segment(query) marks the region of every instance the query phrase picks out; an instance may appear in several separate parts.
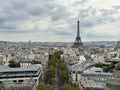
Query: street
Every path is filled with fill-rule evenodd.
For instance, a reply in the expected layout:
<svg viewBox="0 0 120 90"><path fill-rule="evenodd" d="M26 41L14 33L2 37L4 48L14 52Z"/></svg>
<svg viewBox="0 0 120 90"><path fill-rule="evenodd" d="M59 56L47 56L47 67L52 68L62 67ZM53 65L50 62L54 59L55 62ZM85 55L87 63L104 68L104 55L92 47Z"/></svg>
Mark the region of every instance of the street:
<svg viewBox="0 0 120 90"><path fill-rule="evenodd" d="M55 71L56 73L55 78L55 82L54 86L55 90L59 90L59 81L58 72L59 74L58 64L56 62L56 67Z"/></svg>

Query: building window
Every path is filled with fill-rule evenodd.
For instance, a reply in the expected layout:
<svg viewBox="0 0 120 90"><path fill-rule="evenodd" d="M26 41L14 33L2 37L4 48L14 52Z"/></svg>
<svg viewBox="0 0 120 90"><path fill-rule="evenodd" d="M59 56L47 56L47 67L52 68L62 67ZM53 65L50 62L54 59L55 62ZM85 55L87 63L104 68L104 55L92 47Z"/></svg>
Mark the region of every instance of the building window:
<svg viewBox="0 0 120 90"><path fill-rule="evenodd" d="M78 75L76 73L76 81L78 81Z"/></svg>

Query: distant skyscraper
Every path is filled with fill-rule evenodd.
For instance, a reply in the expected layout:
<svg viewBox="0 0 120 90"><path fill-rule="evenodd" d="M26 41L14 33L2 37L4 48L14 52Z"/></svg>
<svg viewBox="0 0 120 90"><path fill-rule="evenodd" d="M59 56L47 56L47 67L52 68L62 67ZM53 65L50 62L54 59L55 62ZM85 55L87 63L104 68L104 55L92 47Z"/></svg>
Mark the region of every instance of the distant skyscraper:
<svg viewBox="0 0 120 90"><path fill-rule="evenodd" d="M28 43L29 46L31 46L31 40L29 40Z"/></svg>
<svg viewBox="0 0 120 90"><path fill-rule="evenodd" d="M120 48L120 42L118 37L118 41L116 45L116 48Z"/></svg>
<svg viewBox="0 0 120 90"><path fill-rule="evenodd" d="M79 28L79 19L77 22L77 35L74 43L72 47L75 48L82 48L83 46L83 44L81 40Z"/></svg>

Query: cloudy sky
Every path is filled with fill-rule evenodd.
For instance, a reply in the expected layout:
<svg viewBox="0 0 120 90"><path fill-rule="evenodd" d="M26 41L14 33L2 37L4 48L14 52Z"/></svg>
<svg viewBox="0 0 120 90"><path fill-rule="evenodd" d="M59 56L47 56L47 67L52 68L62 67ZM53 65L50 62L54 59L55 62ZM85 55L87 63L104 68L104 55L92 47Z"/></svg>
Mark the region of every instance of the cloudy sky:
<svg viewBox="0 0 120 90"><path fill-rule="evenodd" d="M29 41L27 40L36 41L57 41L61 42L63 41L67 42L71 41L73 42L76 36L77 22L78 18L80 21L80 29L82 41L96 41L117 40L120 36L120 0L0 0L0 40L15 41Z"/></svg>

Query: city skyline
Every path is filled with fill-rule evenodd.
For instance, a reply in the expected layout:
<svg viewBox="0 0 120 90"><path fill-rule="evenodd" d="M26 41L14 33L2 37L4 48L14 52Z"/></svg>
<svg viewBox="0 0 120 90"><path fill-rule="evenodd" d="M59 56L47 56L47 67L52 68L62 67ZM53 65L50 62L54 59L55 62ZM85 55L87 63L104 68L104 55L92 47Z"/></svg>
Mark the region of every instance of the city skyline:
<svg viewBox="0 0 120 90"><path fill-rule="evenodd" d="M80 20L80 28L81 38L83 42L86 41L112 41L116 40L117 41L119 37L120 29L120 1L116 0L99 0L101 1L95 0L33 0L19 0L0 0L0 41L30 41L28 40L35 41L45 41L54 42L52 41L61 42L74 42L75 36L76 38L77 24L77 20Z"/></svg>

